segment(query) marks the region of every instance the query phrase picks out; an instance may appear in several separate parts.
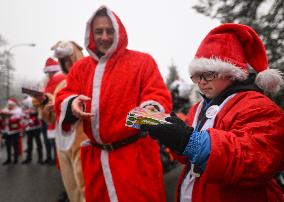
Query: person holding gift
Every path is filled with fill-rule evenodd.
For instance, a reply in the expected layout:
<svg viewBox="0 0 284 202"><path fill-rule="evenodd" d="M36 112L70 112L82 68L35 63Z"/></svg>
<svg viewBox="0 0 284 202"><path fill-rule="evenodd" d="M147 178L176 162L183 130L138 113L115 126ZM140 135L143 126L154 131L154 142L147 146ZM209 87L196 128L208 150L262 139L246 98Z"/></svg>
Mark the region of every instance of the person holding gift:
<svg viewBox="0 0 284 202"><path fill-rule="evenodd" d="M180 178L177 195L177 201L183 202L190 201L200 202L205 201L215 202L230 201L283 201L283 193L273 177L277 171L283 168L284 150L283 144L284 140L284 112L263 93L276 93L284 82L279 71L275 69L269 69L265 48L257 33L250 27L245 25L229 23L220 25L208 33L199 47L194 58L189 67L192 81L197 84L203 99L191 108L184 122L173 113L166 120L172 124L146 125L141 125L141 131L148 131L151 137L158 140L172 149L186 167Z"/></svg>

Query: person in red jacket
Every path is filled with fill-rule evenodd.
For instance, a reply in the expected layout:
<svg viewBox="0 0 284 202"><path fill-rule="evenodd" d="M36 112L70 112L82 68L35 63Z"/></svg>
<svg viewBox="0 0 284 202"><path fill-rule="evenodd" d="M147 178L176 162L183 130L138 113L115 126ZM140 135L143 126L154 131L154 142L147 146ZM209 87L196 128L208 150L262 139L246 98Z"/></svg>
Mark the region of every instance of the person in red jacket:
<svg viewBox="0 0 284 202"><path fill-rule="evenodd" d="M203 99L190 109L185 122L178 118L173 112L166 120L172 124L142 125L140 130L149 132L151 137L160 141L172 149L186 166L179 183L177 194L177 201L184 202L188 201L197 202L208 201L212 202L253 201L257 202L264 201L283 201L283 194L280 187L275 181L274 176L279 170L283 169L284 149L283 145L284 139L284 112L264 94L278 91L283 83L283 79L280 72L275 69L269 69L265 48L257 33L250 26L229 23L220 25L208 33L200 45L194 58L189 67L192 81L197 84Z"/></svg>
<svg viewBox="0 0 284 202"><path fill-rule="evenodd" d="M38 110L33 106L32 101L32 97L28 96L26 96L21 102L23 110L24 120L24 131L27 136L27 155L24 161L22 161L22 164L27 164L31 162L32 161L33 153L33 141L34 139L36 144L38 157L37 163L41 164L43 163L42 158L42 144L40 135L41 131L41 122L38 116Z"/></svg>
<svg viewBox="0 0 284 202"><path fill-rule="evenodd" d="M154 110L169 112L171 108L171 98L154 59L148 54L127 49L127 33L120 19L108 8L103 6L94 12L87 24L85 46L90 55L76 62L72 67L67 77L67 86L56 94L55 108L63 136L74 132L76 121L79 119L83 120L84 131L89 139L81 144L81 158L83 174L85 181L85 197L87 202L98 201L120 201L129 202L138 201L142 202L155 201L165 201L165 192L163 179L162 166L160 161L158 144L148 136L143 135L136 129L124 126L128 112L137 106L148 108Z"/></svg>
<svg viewBox="0 0 284 202"><path fill-rule="evenodd" d="M18 101L14 98L9 98L6 108L2 110L2 113L6 113L7 116L4 120L4 129L3 131L5 135L5 140L7 152L7 157L6 161L3 162L2 165L7 165L11 163L12 163L11 154L12 156L12 147L13 149L13 153L14 157L13 164L16 164L18 161L18 157L20 152L19 149L19 140L20 134L22 131L22 124L23 114L22 110L18 105Z"/></svg>
<svg viewBox="0 0 284 202"><path fill-rule="evenodd" d="M53 95L57 86L66 78L65 74L64 74L60 71L61 69L59 64L56 60L52 58L48 58L46 61L44 68L44 73L46 73L48 77L48 78L44 87L45 99L39 103L39 111L42 116L44 115L42 112L43 108L48 102L48 101ZM56 163L56 147L55 142L56 132L55 123L50 123L48 124L47 135L47 140L48 148L47 157L45 161L45 163L47 163L53 165ZM52 150L53 152L53 158L52 155ZM44 121L44 119L46 118L42 117Z"/></svg>

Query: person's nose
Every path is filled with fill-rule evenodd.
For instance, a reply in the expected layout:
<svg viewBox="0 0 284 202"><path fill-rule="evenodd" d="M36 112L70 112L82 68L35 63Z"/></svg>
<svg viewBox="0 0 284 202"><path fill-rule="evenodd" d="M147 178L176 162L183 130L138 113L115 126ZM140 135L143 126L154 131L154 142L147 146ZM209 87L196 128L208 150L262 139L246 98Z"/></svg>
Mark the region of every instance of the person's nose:
<svg viewBox="0 0 284 202"><path fill-rule="evenodd" d="M109 37L109 33L108 35L107 31L103 31L102 35L102 39L105 40L107 40Z"/></svg>

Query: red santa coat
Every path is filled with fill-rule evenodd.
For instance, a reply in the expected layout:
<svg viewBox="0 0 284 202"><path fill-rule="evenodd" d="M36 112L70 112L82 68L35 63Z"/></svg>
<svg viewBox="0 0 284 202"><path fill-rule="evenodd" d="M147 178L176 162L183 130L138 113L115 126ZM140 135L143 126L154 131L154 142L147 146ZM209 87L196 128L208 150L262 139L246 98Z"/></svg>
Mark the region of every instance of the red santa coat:
<svg viewBox="0 0 284 202"><path fill-rule="evenodd" d="M200 178L195 178L192 193L192 202L204 202L208 201L213 202L222 202L269 201L283 201L283 195L280 188L273 177L276 171L281 169L281 164L283 167L283 158L284 149L283 145L284 139L284 115L283 111L265 96L256 92L251 91L239 93L232 97L228 102L224 104L214 120L213 127L207 129L211 139L211 150L207 165L203 173ZM189 111L188 118L188 124L192 125L198 113L198 103ZM182 179L185 177L185 171L181 176L179 183L177 195L179 196Z"/></svg>
<svg viewBox="0 0 284 202"><path fill-rule="evenodd" d="M4 119L4 128L5 132L7 135L11 135L22 132L23 127L22 123L23 117L23 112L21 108L17 106L18 107L16 107L12 109L5 108L3 111L9 114L11 114L8 118Z"/></svg>
<svg viewBox="0 0 284 202"><path fill-rule="evenodd" d="M74 96L82 94L92 98L92 101L87 103L86 108L86 112L92 112L95 116L90 120L84 120L84 130L91 142L106 143L111 143L137 134L139 131L135 129L126 127L125 122L127 114L130 110L137 106L144 106L149 104L153 104L159 107L161 111L169 112L171 107L171 101L170 94L165 85L155 62L150 55L143 53L126 49L127 43L127 35L123 25L113 12L108 10L113 24L116 31L114 43L106 55L98 59L94 52L95 47L92 30L90 26L93 16L89 21L86 34L86 46L91 56L85 58L75 63L72 68L67 77L67 86L57 94L55 104L60 126L65 115L68 100ZM86 201L121 201L125 202L142 201L165 201L162 168L160 160L158 144L149 137L144 137L133 143L111 152L105 151L92 146L88 142L83 144L81 148L81 157L83 173L85 179L86 189L85 188Z"/></svg>
<svg viewBox="0 0 284 202"><path fill-rule="evenodd" d="M25 131L29 131L34 130L41 128L41 123L39 117L38 119L38 114L36 110L37 109L31 108L27 109L25 109L24 112L24 116L25 122L24 120L25 127Z"/></svg>
<svg viewBox="0 0 284 202"><path fill-rule="evenodd" d="M55 90L59 83L63 81L66 77L66 75L60 72L58 72L50 78L49 79L46 84L44 88L44 92L47 93L49 93L53 95ZM54 123L49 123L48 126L48 138L52 139L55 138L56 134L56 130L55 125Z"/></svg>

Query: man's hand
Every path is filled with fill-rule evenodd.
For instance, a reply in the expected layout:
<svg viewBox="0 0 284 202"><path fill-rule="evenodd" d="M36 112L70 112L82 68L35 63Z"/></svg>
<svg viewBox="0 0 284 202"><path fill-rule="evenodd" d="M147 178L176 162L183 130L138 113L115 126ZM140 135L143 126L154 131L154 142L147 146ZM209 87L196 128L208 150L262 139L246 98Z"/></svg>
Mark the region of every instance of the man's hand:
<svg viewBox="0 0 284 202"><path fill-rule="evenodd" d="M72 113L75 117L82 119L84 119L92 117L93 115L94 114L90 113L85 112L85 107L86 109L85 104L86 102L91 100L92 99L88 97L83 95L81 95L77 97L73 100L71 107Z"/></svg>
<svg viewBox="0 0 284 202"><path fill-rule="evenodd" d="M147 131L153 139L157 139L163 144L167 146L173 150L174 151L181 154L184 150L189 141L189 139L194 129L193 128L188 126L180 119L176 116L174 112L171 112L171 117L167 117L166 120L172 124L162 124L154 125L142 124L140 128L141 128L141 130L145 132Z"/></svg>

